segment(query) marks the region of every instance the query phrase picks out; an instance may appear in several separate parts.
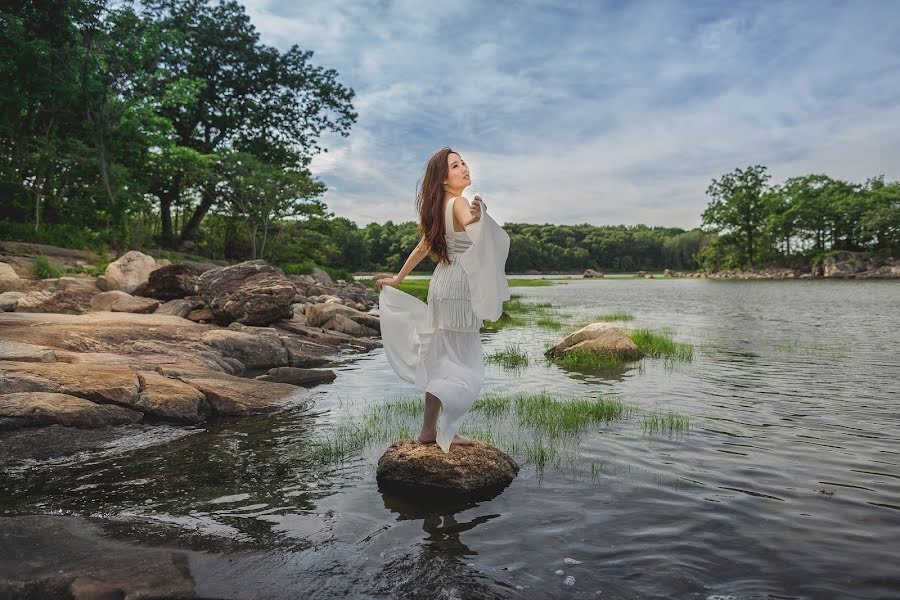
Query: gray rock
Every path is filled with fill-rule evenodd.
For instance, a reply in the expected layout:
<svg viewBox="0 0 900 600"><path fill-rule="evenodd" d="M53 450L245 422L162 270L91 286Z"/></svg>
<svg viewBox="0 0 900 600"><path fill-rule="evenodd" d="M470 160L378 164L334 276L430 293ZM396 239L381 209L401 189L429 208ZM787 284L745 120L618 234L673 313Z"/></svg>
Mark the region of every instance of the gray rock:
<svg viewBox="0 0 900 600"><path fill-rule="evenodd" d="M195 296L188 298L182 298L168 301L159 307L154 314L158 314L176 316L183 318L187 318L190 313L203 307L205 303L201 298Z"/></svg>
<svg viewBox="0 0 900 600"><path fill-rule="evenodd" d="M145 296L166 301L198 295L198 279L203 270L197 266L180 263L161 267L151 272L148 279L148 285L144 292Z"/></svg>
<svg viewBox="0 0 900 600"><path fill-rule="evenodd" d="M147 283L150 273L157 268L156 260L152 257L137 251L130 251L108 265L105 271L105 282L108 290L120 290L131 294L140 286Z"/></svg>
<svg viewBox="0 0 900 600"><path fill-rule="evenodd" d="M291 306L297 291L293 283L261 260L255 260L207 271L198 277L198 291L209 306L216 320L222 323L229 323L235 321L249 325L267 325L276 321L290 317L292 313Z"/></svg>
<svg viewBox="0 0 900 600"><path fill-rule="evenodd" d="M0 311L9 312L14 311L19 300L27 294L19 291L10 291L6 292L0 293Z"/></svg>

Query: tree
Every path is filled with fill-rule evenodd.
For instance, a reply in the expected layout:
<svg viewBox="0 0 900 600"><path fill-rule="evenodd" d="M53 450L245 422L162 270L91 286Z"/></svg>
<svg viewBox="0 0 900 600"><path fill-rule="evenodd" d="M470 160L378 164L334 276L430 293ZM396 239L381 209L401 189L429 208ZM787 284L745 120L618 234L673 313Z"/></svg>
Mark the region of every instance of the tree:
<svg viewBox="0 0 900 600"><path fill-rule="evenodd" d="M732 173L723 175L719 180L713 179L706 193L713 199L702 214L703 227L710 227L718 233L731 234L741 244L738 248L739 263L742 267L753 266L769 207L763 196L768 190L766 182L770 178L764 166L758 165L742 169L735 169Z"/></svg>

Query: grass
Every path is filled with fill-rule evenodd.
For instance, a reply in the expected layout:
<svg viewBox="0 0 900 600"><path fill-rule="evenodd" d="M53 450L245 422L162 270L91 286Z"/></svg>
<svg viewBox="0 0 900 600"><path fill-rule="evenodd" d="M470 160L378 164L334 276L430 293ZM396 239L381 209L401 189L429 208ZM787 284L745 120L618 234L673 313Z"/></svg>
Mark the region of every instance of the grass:
<svg viewBox="0 0 900 600"><path fill-rule="evenodd" d="M525 367L529 364L529 357L520 344L507 343L504 349L499 351L494 352L485 356L485 362L491 364L498 364L504 368L509 369L521 369Z"/></svg>
<svg viewBox="0 0 900 600"><path fill-rule="evenodd" d="M681 434L689 431L691 427L690 419L685 416L672 413L651 413L642 415L641 420L642 429L646 432L652 434L661 434L672 435Z"/></svg>
<svg viewBox="0 0 900 600"><path fill-rule="evenodd" d="M596 321L606 322L621 321L632 321L634 318L634 316L625 312L619 311L617 312L609 313L600 315L596 317Z"/></svg>
<svg viewBox="0 0 900 600"><path fill-rule="evenodd" d="M548 358L548 361L557 364L570 371L590 372L595 371L615 370L620 369L630 362L635 362L626 360L618 355L610 353L598 353L586 350L577 349L555 358Z"/></svg>
<svg viewBox="0 0 900 600"><path fill-rule="evenodd" d="M628 332L628 336L646 355L656 358L661 358L681 362L693 361L694 349L692 344L674 341L671 335L666 332L660 332L642 328Z"/></svg>
<svg viewBox="0 0 900 600"><path fill-rule="evenodd" d="M58 278L63 276L64 272L63 268L43 255L39 255L32 266L32 276L36 279Z"/></svg>
<svg viewBox="0 0 900 600"><path fill-rule="evenodd" d="M527 279L509 278L508 283L509 287L541 287L554 285L552 281L545 279Z"/></svg>

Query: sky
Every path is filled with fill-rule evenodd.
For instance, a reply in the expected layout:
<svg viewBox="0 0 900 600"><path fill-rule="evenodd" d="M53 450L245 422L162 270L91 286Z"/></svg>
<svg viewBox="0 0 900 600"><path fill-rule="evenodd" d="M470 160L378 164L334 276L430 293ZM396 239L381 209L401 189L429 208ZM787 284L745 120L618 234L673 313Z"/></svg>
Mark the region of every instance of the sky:
<svg viewBox="0 0 900 600"><path fill-rule="evenodd" d="M860 183L877 174L900 181L900 0L757 2L688 0L553 2L460 1L242 0L263 43L286 51L292 44L313 52L312 64L337 71L339 83L356 91L353 106L359 117L346 138L326 134L320 139L328 151L313 158L312 173L329 187L323 199L333 213L358 223L415 220L415 193L430 155L446 145L458 151L470 167L473 183L497 222L696 227L709 200L705 193L711 180L740 167L766 165L774 183L813 172Z"/></svg>

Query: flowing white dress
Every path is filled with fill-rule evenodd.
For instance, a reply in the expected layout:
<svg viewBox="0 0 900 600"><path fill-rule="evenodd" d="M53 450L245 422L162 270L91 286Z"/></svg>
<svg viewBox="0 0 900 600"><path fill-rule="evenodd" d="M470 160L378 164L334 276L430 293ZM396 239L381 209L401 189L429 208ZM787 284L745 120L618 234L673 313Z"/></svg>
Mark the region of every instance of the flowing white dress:
<svg viewBox="0 0 900 600"><path fill-rule="evenodd" d="M437 444L447 453L464 416L474 402L482 386L484 377L484 362L479 330L483 320L496 320L502 312L502 302L510 297L504 270L509 247L509 236L488 216L483 206L481 221L466 226L465 232L454 232L452 206L460 197L449 200L445 208L445 232L450 263L440 262L435 268L429 287L427 304L408 294L389 286L383 286L379 300L382 338L386 355L391 365L400 377L416 386L420 391L430 393L442 402L437 424Z"/></svg>

